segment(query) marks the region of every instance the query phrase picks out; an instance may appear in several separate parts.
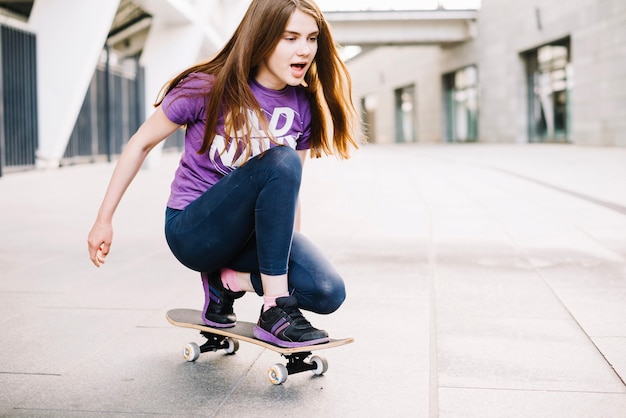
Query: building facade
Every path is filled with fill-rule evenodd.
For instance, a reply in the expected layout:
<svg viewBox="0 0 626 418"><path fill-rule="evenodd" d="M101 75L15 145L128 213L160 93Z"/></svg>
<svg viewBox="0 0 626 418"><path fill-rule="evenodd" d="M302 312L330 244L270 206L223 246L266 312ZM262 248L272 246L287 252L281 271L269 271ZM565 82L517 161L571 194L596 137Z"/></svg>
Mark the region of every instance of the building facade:
<svg viewBox="0 0 626 418"><path fill-rule="evenodd" d="M339 42L361 44L364 52L347 61L354 81L354 98L362 110L363 120L370 142L391 143L493 142L516 143L551 142L601 146L626 146L626 0L579 0L565 4L559 0L537 0L531 3L514 0L483 0L480 11L366 11L327 13ZM58 167L62 165L109 159L120 153L129 136L152 111L154 100L163 83L186 67L215 53L228 40L250 0L102 0L94 3L77 0L19 0L0 3L0 174L12 170ZM159 152L152 152L147 164L158 163Z"/></svg>
<svg viewBox="0 0 626 418"><path fill-rule="evenodd" d="M549 142L601 146L626 146L626 2L619 0L583 0L565 4L558 0L541 0L533 2L522 2L515 0L483 0L477 21L473 40L464 43L435 46L393 46L376 48L348 61L354 81L355 98L361 107L370 142L388 143L401 142L439 143L444 142L533 143Z"/></svg>

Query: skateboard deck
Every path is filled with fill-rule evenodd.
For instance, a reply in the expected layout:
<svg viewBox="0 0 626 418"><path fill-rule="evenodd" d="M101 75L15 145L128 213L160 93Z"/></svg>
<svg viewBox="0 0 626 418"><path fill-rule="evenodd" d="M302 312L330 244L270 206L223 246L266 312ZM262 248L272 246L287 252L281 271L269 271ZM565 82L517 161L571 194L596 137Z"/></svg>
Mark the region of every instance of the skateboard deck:
<svg viewBox="0 0 626 418"><path fill-rule="evenodd" d="M348 344L354 342L354 338L332 339L325 343L294 348L284 348L256 339L253 334L253 330L256 324L239 320L234 327L226 328L211 327L202 323L202 311L191 309L172 309L167 312L166 319L173 325L198 330L208 341L199 347L196 343L188 343L183 348L183 356L186 361L194 362L201 353L223 349L229 354L233 354L239 349L239 341L254 344L278 353L287 359L287 364L274 364L268 371L270 382L274 384L280 384L286 381L288 375L311 370L315 375L320 375L326 372L328 368L328 362L321 356L311 356L313 351L323 350Z"/></svg>

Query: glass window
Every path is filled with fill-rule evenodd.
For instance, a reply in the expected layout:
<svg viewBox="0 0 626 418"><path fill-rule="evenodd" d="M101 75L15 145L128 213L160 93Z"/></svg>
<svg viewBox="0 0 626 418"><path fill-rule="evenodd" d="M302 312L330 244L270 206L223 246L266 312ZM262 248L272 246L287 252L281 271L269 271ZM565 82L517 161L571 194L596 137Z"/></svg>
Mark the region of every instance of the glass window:
<svg viewBox="0 0 626 418"><path fill-rule="evenodd" d="M415 89L414 85L405 87L395 90L396 110L396 142L402 143L409 142L416 142L417 138L416 136L415 111Z"/></svg>
<svg viewBox="0 0 626 418"><path fill-rule="evenodd" d="M525 54L525 58L528 75L528 98L529 106L528 113L530 142L569 142L569 128L571 124L569 108L569 99L573 82L573 72L570 60L570 54L569 39L540 47Z"/></svg>
<svg viewBox="0 0 626 418"><path fill-rule="evenodd" d="M479 108L478 93L478 72L476 66L469 66L458 71L448 74L444 76L444 81L446 116L446 138L448 142L472 142L478 140L478 112Z"/></svg>

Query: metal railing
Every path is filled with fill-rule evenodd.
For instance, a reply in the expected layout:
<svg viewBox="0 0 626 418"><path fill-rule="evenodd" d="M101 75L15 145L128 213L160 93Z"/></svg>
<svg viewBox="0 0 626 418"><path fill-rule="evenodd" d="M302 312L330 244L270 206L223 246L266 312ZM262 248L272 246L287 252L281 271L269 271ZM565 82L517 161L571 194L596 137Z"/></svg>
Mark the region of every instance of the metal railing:
<svg viewBox="0 0 626 418"><path fill-rule="evenodd" d="M65 165L103 160L111 160L112 156L120 154L125 143L138 128L144 119L144 99L143 90L144 82L143 69L138 65L138 60L127 62L124 67L112 68L106 62L99 66L94 74L75 125L64 154L61 164Z"/></svg>
<svg viewBox="0 0 626 418"><path fill-rule="evenodd" d="M37 86L36 43L36 36L32 33L23 30L0 24L0 96L0 175L8 169L32 168L35 164L35 154L38 143Z"/></svg>
<svg viewBox="0 0 626 418"><path fill-rule="evenodd" d="M110 66L107 59L99 65L94 74L60 164L67 165L99 161L108 161L121 153L124 145L145 119L144 71L137 59L125 61L123 65ZM35 168L38 139L36 35L23 30L0 24L0 131L0 177L4 172L31 169ZM165 149L182 150L184 133L180 129L165 141Z"/></svg>
<svg viewBox="0 0 626 418"><path fill-rule="evenodd" d="M145 119L144 71L136 58L131 66L127 60L125 66L113 68L105 63L97 68L90 85L61 163L65 165L99 161L110 161L122 152L124 145ZM165 144L166 149L182 149L182 131L178 131L168 138Z"/></svg>

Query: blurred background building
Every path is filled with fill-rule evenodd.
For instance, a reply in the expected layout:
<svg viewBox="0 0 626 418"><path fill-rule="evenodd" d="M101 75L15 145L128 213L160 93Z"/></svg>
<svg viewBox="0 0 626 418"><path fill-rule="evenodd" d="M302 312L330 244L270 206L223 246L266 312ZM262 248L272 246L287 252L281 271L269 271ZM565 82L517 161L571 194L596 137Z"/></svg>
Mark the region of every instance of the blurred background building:
<svg viewBox="0 0 626 418"><path fill-rule="evenodd" d="M349 62L355 82L355 95L361 101L366 120L371 122L371 136L374 142L486 142L531 143L551 142L601 146L626 146L626 2L621 0L587 0L565 3L558 0L541 0L530 2L511 0L483 0L475 21L468 21L470 39L457 42L443 42L428 46L418 45L379 47Z"/></svg>
<svg viewBox="0 0 626 418"><path fill-rule="evenodd" d="M371 143L503 142L512 143L554 142L598 146L626 146L626 3L622 0L581 0L565 4L559 0L538 0L530 3L513 0L483 0L479 7L462 8L478 1L396 1L400 10L390 10L393 0L377 7L375 2L358 1L359 7L340 7L342 1L319 1L344 52L354 83L354 98L359 107ZM12 171L114 159L124 144L145 118L163 84L178 71L213 54L228 40L250 0L17 0L0 2L0 174ZM167 139L163 147L179 149L183 141L181 132ZM147 164L157 164L161 152L153 152Z"/></svg>

